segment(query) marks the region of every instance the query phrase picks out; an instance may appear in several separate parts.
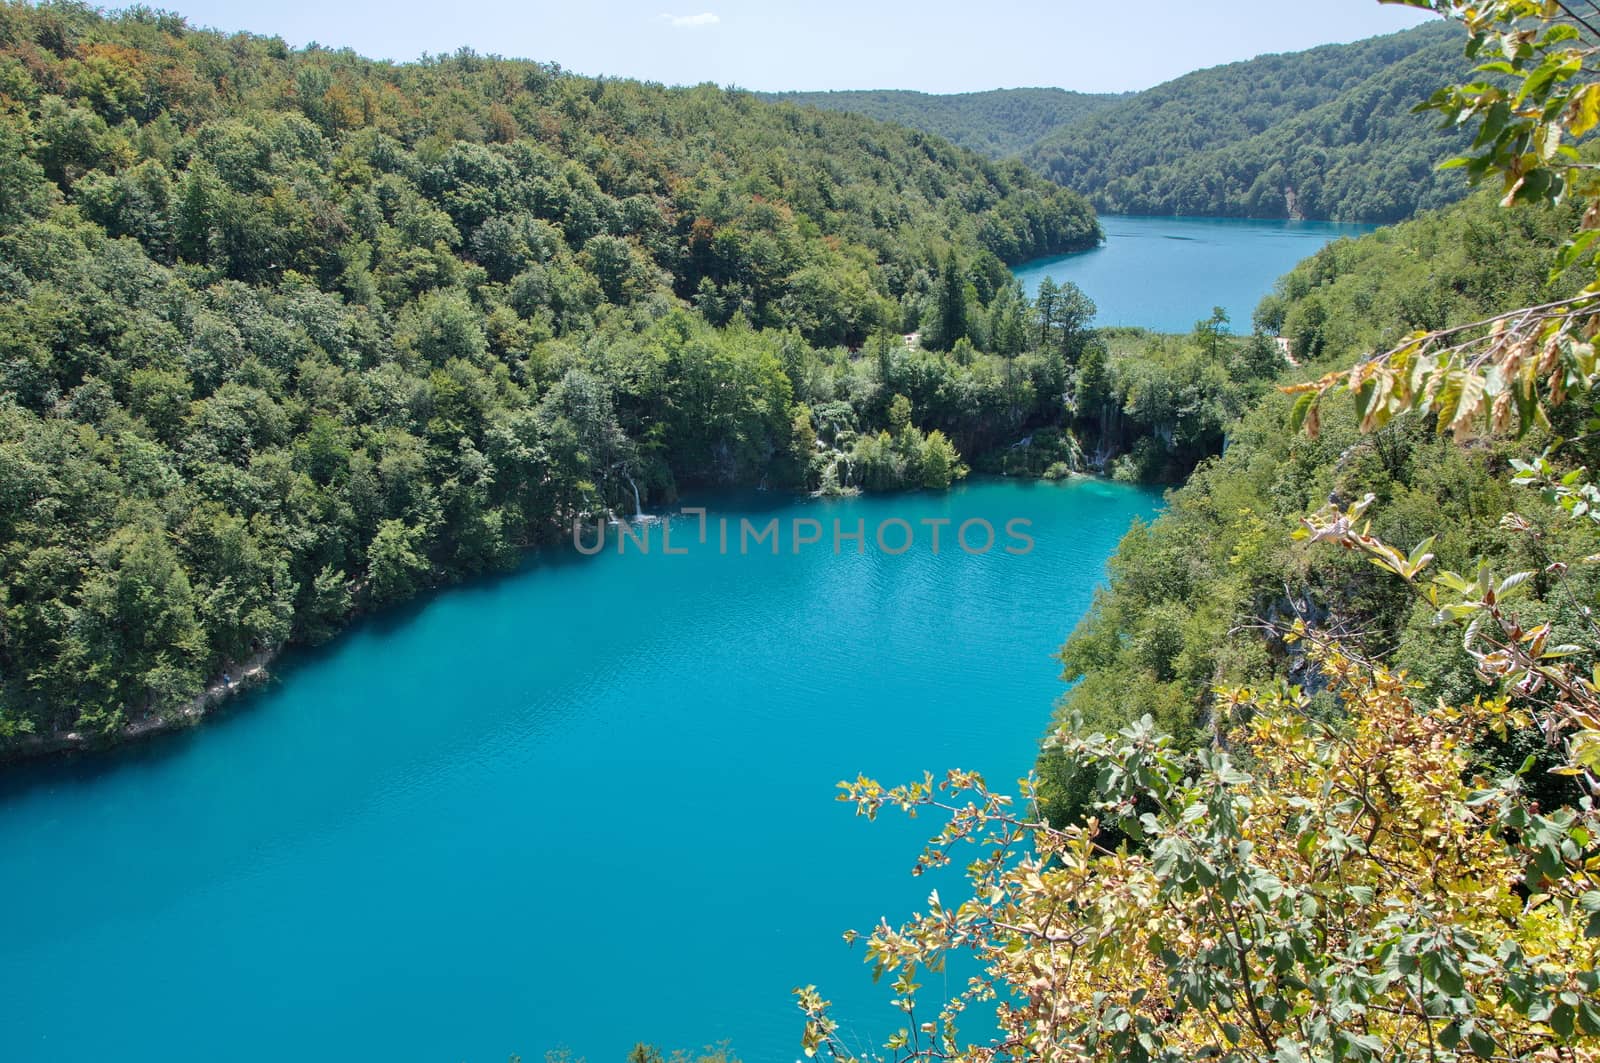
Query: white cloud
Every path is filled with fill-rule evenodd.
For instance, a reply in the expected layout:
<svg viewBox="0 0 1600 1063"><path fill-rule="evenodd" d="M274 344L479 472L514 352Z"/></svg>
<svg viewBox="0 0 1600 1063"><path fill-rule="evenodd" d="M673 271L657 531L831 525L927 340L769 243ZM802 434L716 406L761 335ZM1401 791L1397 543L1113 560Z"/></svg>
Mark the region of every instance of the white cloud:
<svg viewBox="0 0 1600 1063"><path fill-rule="evenodd" d="M721 21L716 13L706 12L705 13L686 15L661 14L658 20L675 28L694 29L717 24Z"/></svg>

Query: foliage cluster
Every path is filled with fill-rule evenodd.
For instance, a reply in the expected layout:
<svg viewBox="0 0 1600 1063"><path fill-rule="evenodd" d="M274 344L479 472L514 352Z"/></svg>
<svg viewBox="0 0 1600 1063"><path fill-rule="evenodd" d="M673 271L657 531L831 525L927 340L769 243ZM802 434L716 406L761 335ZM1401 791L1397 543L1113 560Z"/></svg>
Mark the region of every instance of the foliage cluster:
<svg viewBox="0 0 1600 1063"><path fill-rule="evenodd" d="M924 910L899 927L884 921L867 936L867 958L877 976L891 976L904 1025L887 1043L891 1058L904 1060L1353 1061L1592 1058L1600 1042L1600 897L1592 850L1600 822L1592 807L1541 809L1519 784L1471 754L1486 738L1528 723L1502 698L1432 709L1402 677L1323 648L1313 651L1340 705L1337 720L1322 719L1302 693L1282 687L1228 692L1247 719L1209 749L1185 752L1146 717L1112 735L1061 733L1058 753L1074 770L1098 780L1090 817L1066 828L1035 819L975 774L956 772L889 789L867 778L840 786L859 813L934 811L948 820L917 862L918 873L964 859L971 898L952 902L933 891ZM836 1021L814 986L796 991L807 1018L803 1047L841 1061L859 1058L838 1038ZM919 989L971 956L982 968L931 1009L922 1005ZM973 1039L963 1029L993 1012L995 1029Z"/></svg>

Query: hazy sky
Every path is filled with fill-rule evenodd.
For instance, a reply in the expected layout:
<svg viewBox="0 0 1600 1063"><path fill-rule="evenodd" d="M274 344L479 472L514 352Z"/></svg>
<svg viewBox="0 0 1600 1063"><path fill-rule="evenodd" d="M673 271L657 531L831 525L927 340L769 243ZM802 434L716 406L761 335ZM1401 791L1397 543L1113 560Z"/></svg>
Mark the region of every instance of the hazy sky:
<svg viewBox="0 0 1600 1063"><path fill-rule="evenodd" d="M521 0L158 0L151 6L180 11L195 25L280 35L296 47L313 41L379 58L407 60L469 46L481 52L557 62L569 70L677 83L712 82L760 90L894 87L946 92L1022 86L1055 86L1090 91L1142 89L1191 70L1269 52L1291 51L1403 29L1428 17L1424 13L1365 0L1190 0L994 2L831 0L624 0L616 2Z"/></svg>

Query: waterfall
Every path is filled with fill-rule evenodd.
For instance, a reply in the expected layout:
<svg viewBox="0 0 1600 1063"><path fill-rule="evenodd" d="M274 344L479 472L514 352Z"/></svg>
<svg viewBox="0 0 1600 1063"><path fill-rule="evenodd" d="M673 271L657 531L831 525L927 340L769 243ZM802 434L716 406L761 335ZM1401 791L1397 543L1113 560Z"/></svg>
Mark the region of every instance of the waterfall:
<svg viewBox="0 0 1600 1063"><path fill-rule="evenodd" d="M1065 436L1068 448L1068 466L1073 473L1080 473L1084 471L1085 454L1081 442L1075 433L1069 430Z"/></svg>
<svg viewBox="0 0 1600 1063"><path fill-rule="evenodd" d="M640 497L639 489L632 477L624 472L624 477L631 486L635 502L635 513L634 518L636 521L644 518Z"/></svg>
<svg viewBox="0 0 1600 1063"><path fill-rule="evenodd" d="M1094 468L1103 473L1105 472L1111 461L1115 452L1114 448L1106 438L1102 437L1097 443L1095 453L1091 463Z"/></svg>

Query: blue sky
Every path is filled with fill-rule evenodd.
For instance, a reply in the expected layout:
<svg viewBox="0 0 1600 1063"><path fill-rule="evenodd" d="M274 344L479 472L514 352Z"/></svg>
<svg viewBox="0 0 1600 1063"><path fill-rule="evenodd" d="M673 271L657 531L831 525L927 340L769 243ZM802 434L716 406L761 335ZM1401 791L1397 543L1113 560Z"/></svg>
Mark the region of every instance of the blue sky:
<svg viewBox="0 0 1600 1063"><path fill-rule="evenodd" d="M469 46L481 52L558 62L568 70L677 83L712 82L760 90L908 87L937 93L1038 85L1093 91L1141 89L1198 68L1270 52L1290 51L1398 30L1424 20L1424 13L1363 0L1147 0L1134 4L1087 0L885 3L868 0L642 0L585 3L581 0L255 0L156 0L153 6L179 11L197 25L278 35L297 46L313 41L375 57L404 60Z"/></svg>

